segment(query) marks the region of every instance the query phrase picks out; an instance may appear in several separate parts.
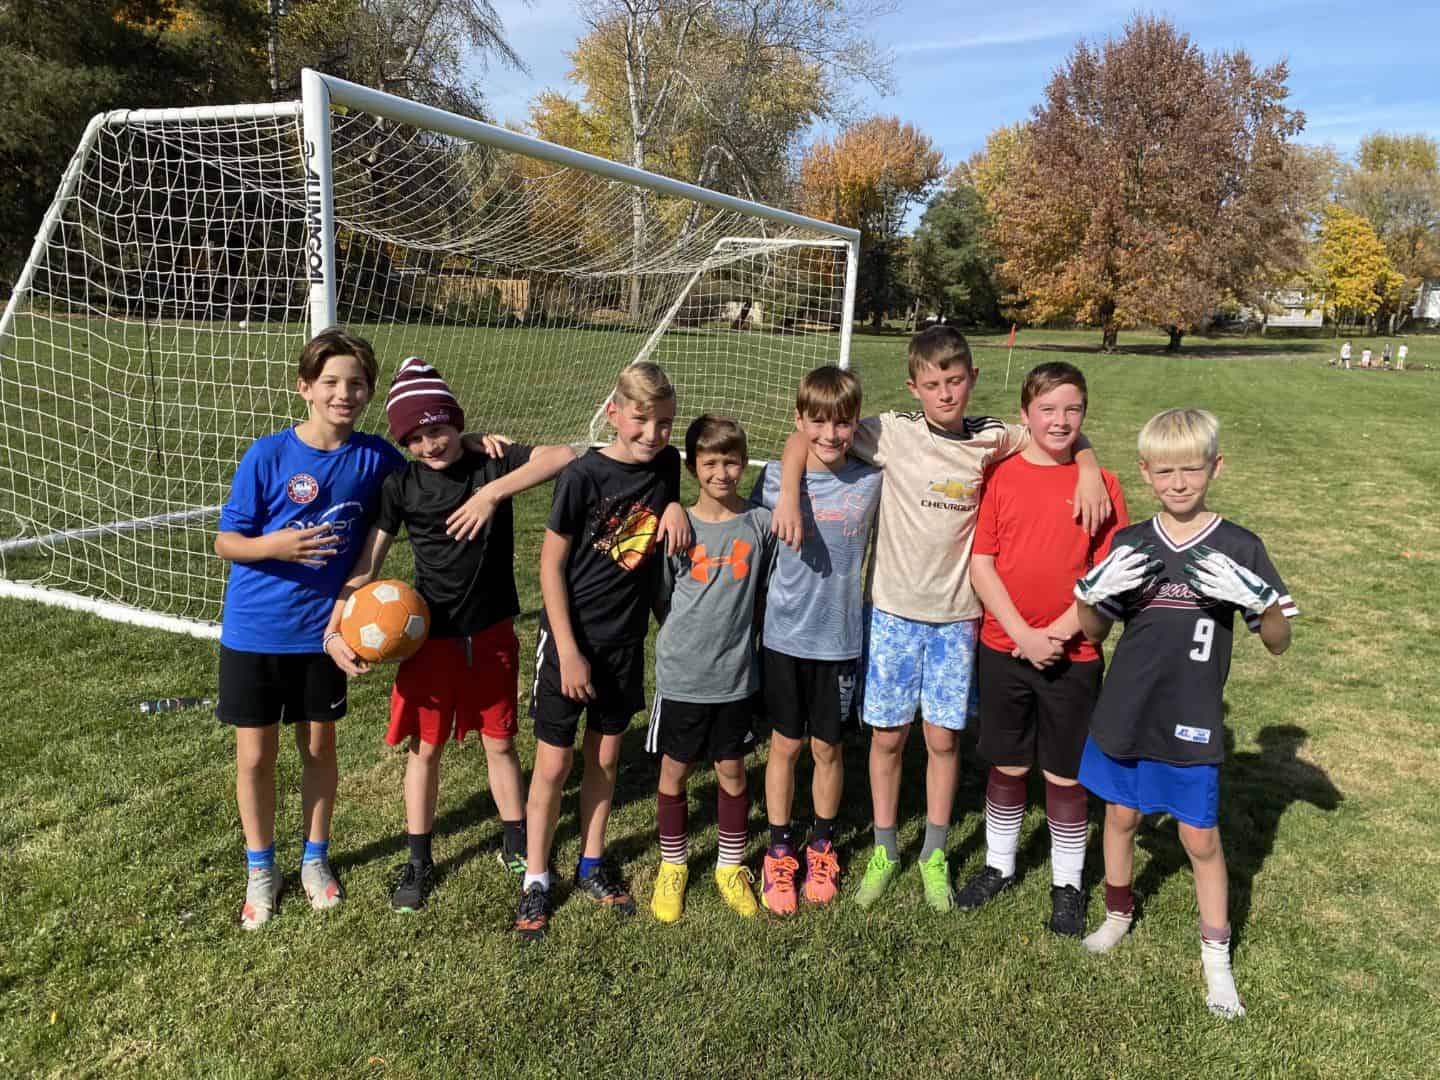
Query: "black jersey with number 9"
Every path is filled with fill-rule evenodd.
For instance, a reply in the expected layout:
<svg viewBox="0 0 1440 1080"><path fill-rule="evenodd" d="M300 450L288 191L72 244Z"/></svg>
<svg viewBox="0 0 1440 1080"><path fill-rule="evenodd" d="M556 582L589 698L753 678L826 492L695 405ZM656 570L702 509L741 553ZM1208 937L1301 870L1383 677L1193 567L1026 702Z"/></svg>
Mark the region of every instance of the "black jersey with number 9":
<svg viewBox="0 0 1440 1080"><path fill-rule="evenodd" d="M1218 550L1277 589L1283 614L1292 618L1299 612L1257 535L1217 516L1210 525L1182 543L1174 543L1156 518L1117 531L1111 549L1145 543L1156 550L1165 567L1147 587L1100 603L1099 613L1126 624L1111 659L1099 699L1091 720L1091 736L1105 753L1120 760L1145 759L1179 765L1216 764L1223 760L1223 691L1230 669L1235 605L1198 595L1183 571L1197 544ZM1245 612L1246 623L1252 631L1259 630L1260 618Z"/></svg>

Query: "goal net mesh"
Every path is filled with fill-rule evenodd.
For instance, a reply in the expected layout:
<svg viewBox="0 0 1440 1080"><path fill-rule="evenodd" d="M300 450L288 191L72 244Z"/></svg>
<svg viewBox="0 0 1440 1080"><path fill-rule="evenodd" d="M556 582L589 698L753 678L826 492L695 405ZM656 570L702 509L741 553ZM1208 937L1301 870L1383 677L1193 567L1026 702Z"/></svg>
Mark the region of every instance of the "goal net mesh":
<svg viewBox="0 0 1440 1080"><path fill-rule="evenodd" d="M199 622L218 622L225 574L210 545L234 467L251 440L304 418L295 387L295 359L309 335L306 170L298 105L293 115L236 119L109 119L71 167L78 173L57 202L58 218L32 258L30 281L0 342L0 576ZM748 428L752 458L776 454L790 425L795 384L806 369L839 360L846 268L846 246L834 237L610 180L596 174L337 107L331 115L338 323L373 342L382 373L360 428L384 433L384 391L405 356L424 355L451 381L472 429L500 432L526 442L587 442L605 438L596 413L622 367L641 357L661 363L678 389L677 443L689 419L705 411L736 417Z"/></svg>

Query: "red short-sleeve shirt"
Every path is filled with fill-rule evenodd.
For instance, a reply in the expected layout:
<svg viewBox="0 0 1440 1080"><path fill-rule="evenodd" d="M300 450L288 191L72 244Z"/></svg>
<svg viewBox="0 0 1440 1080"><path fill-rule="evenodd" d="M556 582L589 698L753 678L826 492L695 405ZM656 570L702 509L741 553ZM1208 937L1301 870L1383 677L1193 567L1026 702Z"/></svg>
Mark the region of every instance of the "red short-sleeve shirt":
<svg viewBox="0 0 1440 1080"><path fill-rule="evenodd" d="M972 554L993 556L998 573L1020 615L1033 627L1043 627L1062 615L1072 603L1074 582L1107 554L1115 531L1130 523L1119 480L1107 470L1100 470L1113 506L1112 515L1092 538L1072 516L1074 491L1079 469L1075 464L1038 466L1017 453L996 466L985 481ZM981 643L1007 653L1016 646L995 617L986 611L981 631ZM1066 644L1066 656L1076 661L1095 660L1100 653L1079 633Z"/></svg>

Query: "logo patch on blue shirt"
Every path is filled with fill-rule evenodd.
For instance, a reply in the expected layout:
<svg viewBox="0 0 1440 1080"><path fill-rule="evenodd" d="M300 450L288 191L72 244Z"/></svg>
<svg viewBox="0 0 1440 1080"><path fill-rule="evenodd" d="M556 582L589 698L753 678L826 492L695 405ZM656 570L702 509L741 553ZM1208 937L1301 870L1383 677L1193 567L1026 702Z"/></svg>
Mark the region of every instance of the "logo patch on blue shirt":
<svg viewBox="0 0 1440 1080"><path fill-rule="evenodd" d="M1211 730L1184 725L1176 725L1174 732L1176 738L1193 743L1209 745L1211 736Z"/></svg>

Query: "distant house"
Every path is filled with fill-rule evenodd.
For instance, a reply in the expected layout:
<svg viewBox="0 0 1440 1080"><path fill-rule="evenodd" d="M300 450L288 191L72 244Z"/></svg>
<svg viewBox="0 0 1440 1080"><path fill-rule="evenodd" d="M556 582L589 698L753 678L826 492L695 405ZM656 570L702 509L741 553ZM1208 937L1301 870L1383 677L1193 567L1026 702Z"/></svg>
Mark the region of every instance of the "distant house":
<svg viewBox="0 0 1440 1080"><path fill-rule="evenodd" d="M1414 319L1440 323L1440 279L1430 279L1423 282L1417 290L1415 302L1412 308L1411 314Z"/></svg>
<svg viewBox="0 0 1440 1080"><path fill-rule="evenodd" d="M1240 314L1242 320L1259 325L1263 328L1319 328L1324 324L1324 294L1313 295L1300 288L1277 289L1265 296L1267 310L1242 306Z"/></svg>

